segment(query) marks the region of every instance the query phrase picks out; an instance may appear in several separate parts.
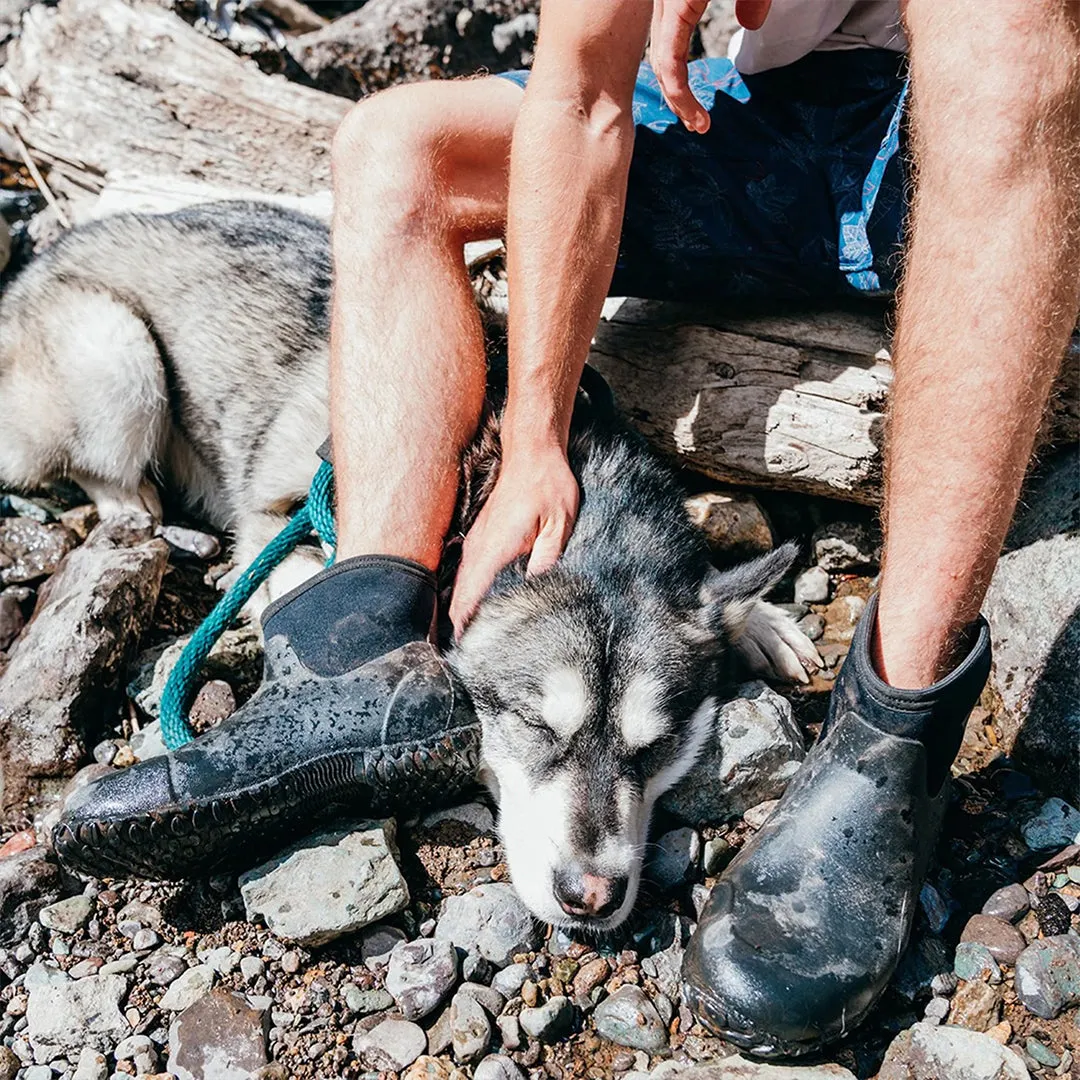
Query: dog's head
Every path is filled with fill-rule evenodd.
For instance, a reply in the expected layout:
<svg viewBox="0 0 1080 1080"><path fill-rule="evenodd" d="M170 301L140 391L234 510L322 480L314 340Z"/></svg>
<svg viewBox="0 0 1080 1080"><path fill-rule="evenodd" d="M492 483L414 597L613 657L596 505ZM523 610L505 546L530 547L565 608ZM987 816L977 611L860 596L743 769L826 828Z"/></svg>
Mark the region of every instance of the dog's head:
<svg viewBox="0 0 1080 1080"><path fill-rule="evenodd" d="M513 882L523 900L538 918L554 924L608 930L625 920L636 900L651 812L656 799L688 772L711 730L724 650L753 623L760 596L784 574L796 554L793 545L726 573L710 570L693 582L661 583L656 575L620 574L587 577L559 564L544 574L526 579L519 566L504 572L463 636L451 659L472 697L483 726L484 767L499 804L499 825Z"/></svg>

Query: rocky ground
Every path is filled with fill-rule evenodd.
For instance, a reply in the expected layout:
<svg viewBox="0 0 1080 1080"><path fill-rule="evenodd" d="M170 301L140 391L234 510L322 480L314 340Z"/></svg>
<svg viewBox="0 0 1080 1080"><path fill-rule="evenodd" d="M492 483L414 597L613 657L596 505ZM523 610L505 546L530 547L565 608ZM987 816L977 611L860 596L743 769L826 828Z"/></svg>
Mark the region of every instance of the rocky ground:
<svg viewBox="0 0 1080 1080"><path fill-rule="evenodd" d="M46 793L19 806L0 833L0 1078L246 1077L543 1077L664 1076L711 1061L709 1077L975 1078L1073 1075L1080 996L1080 811L1043 796L1001 751L991 698L972 716L957 765L953 802L938 861L923 892L912 943L884 1001L865 1026L820 1061L777 1072L748 1063L699 1027L679 1000L680 955L711 884L746 838L761 825L818 726L828 691L871 587L879 549L866 520L821 500L804 500L803 525L819 522L808 561L780 597L817 642L827 667L809 688L782 695L760 683L744 684L726 707L699 776L666 800L642 904L628 926L610 941L574 940L533 923L514 896L488 804L482 800L407 822L344 822L245 874L182 884L77 880L58 867L48 848L48 827L57 810ZM157 597L142 635L143 652L122 666L127 690L107 713L106 734L73 784L163 750L154 717L165 678L181 642L216 597L210 584L226 570L217 539L184 523L118 542L166 547ZM46 615L24 626L45 583L95 527L95 514L68 489L28 499L9 493L0 504L0 646L8 650ZM240 627L225 636L193 711L199 727L215 723L232 711L257 683L259 643L252 631ZM691 498L690 510L719 543L745 554L782 538L756 501L744 494L705 492Z"/></svg>
<svg viewBox="0 0 1080 1080"><path fill-rule="evenodd" d="M1070 496L1071 526L1035 521L1016 541L995 599L999 666L961 746L943 840L920 902L913 938L887 994L864 1026L818 1061L756 1066L701 1029L679 1000L680 955L710 885L769 812L820 727L827 698L878 570L879 546L868 511L808 496L721 490L688 475L689 511L715 542L718 560L755 554L791 537L805 542L804 563L777 595L818 645L826 666L808 687L793 691L750 681L733 688L699 768L662 805L643 899L629 924L611 939L575 941L533 923L514 896L489 805L482 800L409 821L341 822L257 868L185 884L77 879L57 864L47 839L66 787L164 751L156 719L162 688L183 641L216 600L215 584L230 568L220 539L173 511L164 529L139 520L101 523L78 489L0 493L0 798L9 809L0 823L0 1080L398 1077L493 1080L684 1075L700 1080L997 1080L1080 1075L1080 812L1054 794L1079 802L1067 727L1055 726L1076 677L1063 666L1056 697L1039 694L1046 653L1068 657L1059 611L1034 584L1044 575L1071 612L1076 595L1045 567L1075 567L1080 523L1076 496ZM527 65L536 29L536 2L415 0L300 5L284 0L245 4L177 0L173 9L265 70L351 97L403 79ZM192 714L199 731L230 715L259 681L260 644L250 627L230 630L210 659ZM12 224L13 267L28 251L26 222L45 202L24 164L0 163L0 210ZM698 44L709 55L723 55L732 27L731 3L714 3ZM1017 716L1031 698L1051 719L1023 730L1050 733L1017 743ZM495 309L506 292L497 264L480 269L477 289ZM0 55L29 2L0 0ZM1068 461L1050 474L1063 498L1075 467ZM1045 614L1038 650L1024 628Z"/></svg>

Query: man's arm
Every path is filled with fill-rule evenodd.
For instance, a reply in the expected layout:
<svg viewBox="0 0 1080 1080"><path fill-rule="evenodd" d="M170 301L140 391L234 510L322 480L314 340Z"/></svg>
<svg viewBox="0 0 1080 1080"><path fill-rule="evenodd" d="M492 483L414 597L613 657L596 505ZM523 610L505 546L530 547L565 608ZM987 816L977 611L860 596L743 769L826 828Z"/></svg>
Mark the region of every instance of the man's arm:
<svg viewBox="0 0 1080 1080"><path fill-rule="evenodd" d="M529 573L545 570L560 556L576 517L579 493L565 456L574 395L614 269L622 221L634 133L631 106L636 73L643 53L651 11L649 0L543 0L535 61L515 128L511 152L507 231L509 287L509 394L502 427L503 458L498 484L466 540L450 615L460 632L500 568L530 551Z"/></svg>
<svg viewBox="0 0 1080 1080"><path fill-rule="evenodd" d="M912 0L905 11L911 54L911 89L916 191L894 347L895 368L886 451L886 546L878 613L878 670L896 686L925 686L950 669L964 632L978 613L1012 515L1043 410L1080 304L1080 4L1065 0Z"/></svg>

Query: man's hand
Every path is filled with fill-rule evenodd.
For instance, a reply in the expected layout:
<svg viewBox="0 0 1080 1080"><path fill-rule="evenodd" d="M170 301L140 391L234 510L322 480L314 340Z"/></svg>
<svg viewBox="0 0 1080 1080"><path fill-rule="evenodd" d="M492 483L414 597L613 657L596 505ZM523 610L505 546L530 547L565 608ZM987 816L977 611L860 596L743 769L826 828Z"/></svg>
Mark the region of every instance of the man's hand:
<svg viewBox="0 0 1080 1080"><path fill-rule="evenodd" d="M450 613L457 635L461 634L499 571L519 556L529 554L527 574L531 576L549 569L559 558L573 529L579 506L580 490L562 449L554 445L550 450L530 455L528 460L512 454L504 458L495 488L465 539L461 562L456 579Z"/></svg>
<svg viewBox="0 0 1080 1080"><path fill-rule="evenodd" d="M689 88L688 75L689 48L694 31L708 4L708 0L654 0L649 49L650 61L668 105L688 130L703 133L710 128L710 116ZM737 0L735 10L738 21L745 29L756 30L763 24L771 5L771 0Z"/></svg>

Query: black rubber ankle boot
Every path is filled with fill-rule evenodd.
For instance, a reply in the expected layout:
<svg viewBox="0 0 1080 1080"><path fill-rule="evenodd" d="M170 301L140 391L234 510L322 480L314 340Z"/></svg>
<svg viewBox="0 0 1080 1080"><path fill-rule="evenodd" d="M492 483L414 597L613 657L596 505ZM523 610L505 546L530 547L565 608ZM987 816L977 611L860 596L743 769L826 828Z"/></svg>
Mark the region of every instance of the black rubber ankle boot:
<svg viewBox="0 0 1080 1080"><path fill-rule="evenodd" d="M323 572L274 603L264 614L264 682L255 695L227 721L171 754L143 762L92 783L72 798L53 834L55 849L67 865L98 876L132 874L156 878L175 878L210 872L224 864L240 870L311 830L317 822L343 812L355 817L447 800L473 782L479 755L480 728L468 700L429 639L436 608L435 577L422 566L402 559L372 556L348 559Z"/></svg>
<svg viewBox="0 0 1080 1080"><path fill-rule="evenodd" d="M684 996L700 1022L737 1045L763 1057L799 1055L848 1033L862 1021L885 988L906 945L926 868L935 849L944 812L949 768L960 745L967 716L978 698L990 670L990 630L980 617L968 656L946 679L924 690L892 689L875 674L869 653L877 602L870 601L837 680L823 732L770 818L731 864L713 890L683 961Z"/></svg>

